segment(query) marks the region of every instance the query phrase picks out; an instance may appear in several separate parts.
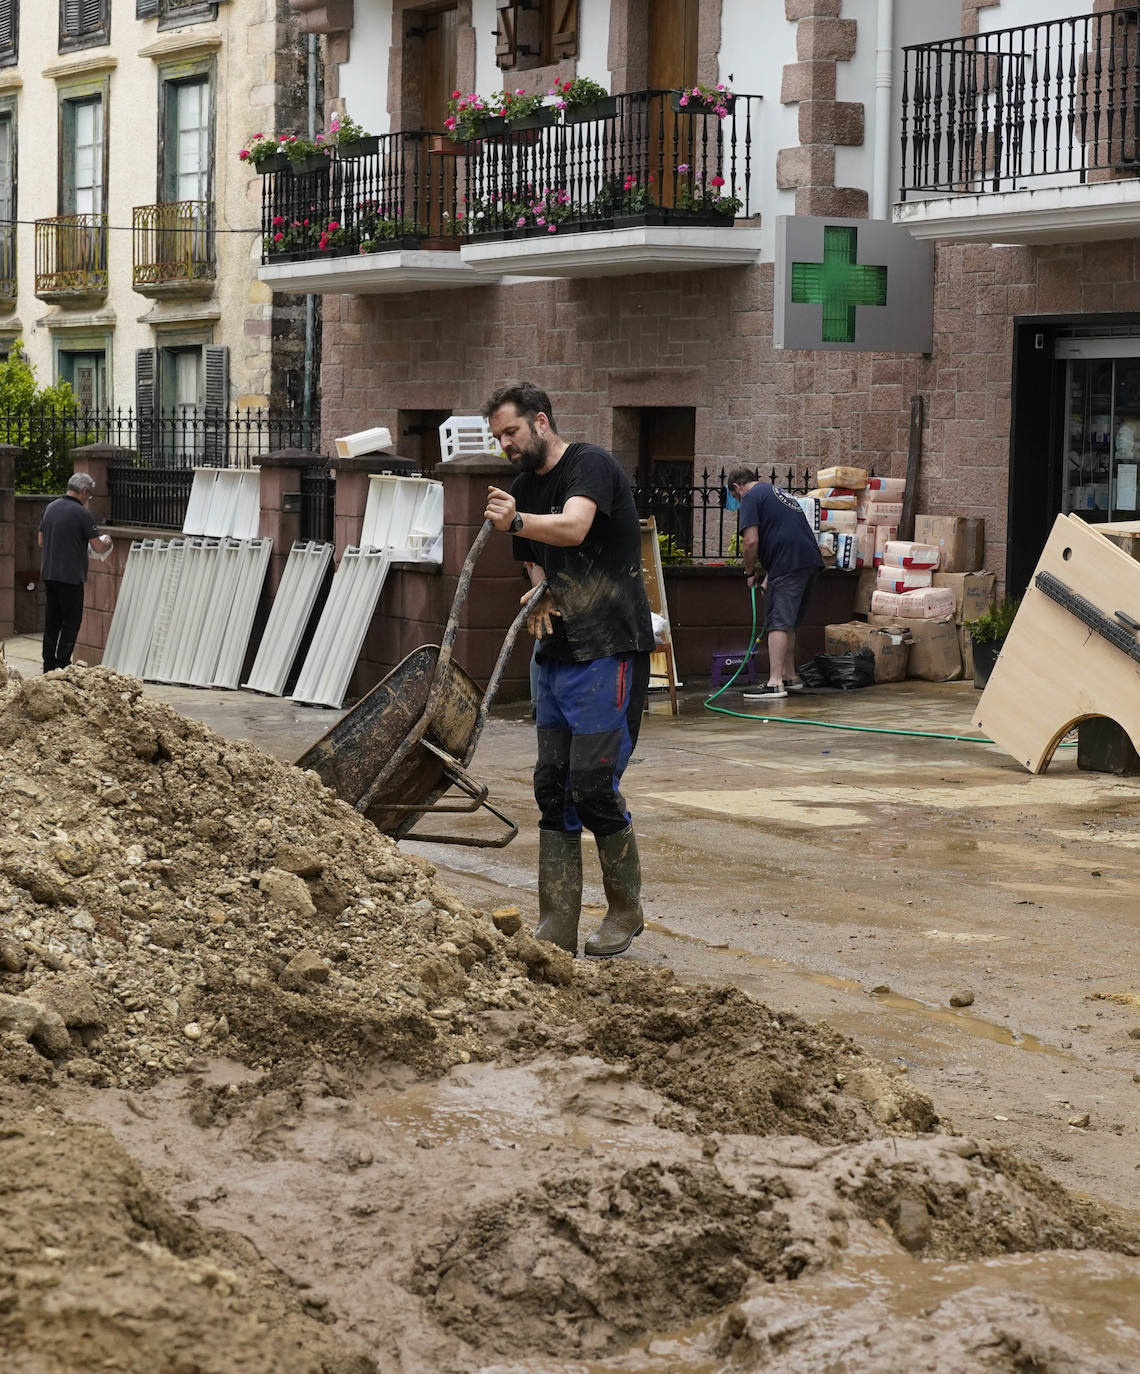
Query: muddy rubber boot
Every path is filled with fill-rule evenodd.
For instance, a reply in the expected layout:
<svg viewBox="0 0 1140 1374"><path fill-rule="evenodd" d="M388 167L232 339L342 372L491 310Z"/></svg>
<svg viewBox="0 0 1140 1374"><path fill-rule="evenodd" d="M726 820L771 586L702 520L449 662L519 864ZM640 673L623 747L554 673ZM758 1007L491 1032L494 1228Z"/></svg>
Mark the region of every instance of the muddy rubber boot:
<svg viewBox="0 0 1140 1374"><path fill-rule="evenodd" d="M573 955L577 955L578 926L581 909L582 879L581 833L540 829L538 876L540 921L535 931L535 938L556 944Z"/></svg>
<svg viewBox="0 0 1140 1374"><path fill-rule="evenodd" d="M595 957L610 957L624 952L645 927L640 902L641 878L639 856L632 824L621 832L596 838L608 908L601 926L585 943L585 954Z"/></svg>

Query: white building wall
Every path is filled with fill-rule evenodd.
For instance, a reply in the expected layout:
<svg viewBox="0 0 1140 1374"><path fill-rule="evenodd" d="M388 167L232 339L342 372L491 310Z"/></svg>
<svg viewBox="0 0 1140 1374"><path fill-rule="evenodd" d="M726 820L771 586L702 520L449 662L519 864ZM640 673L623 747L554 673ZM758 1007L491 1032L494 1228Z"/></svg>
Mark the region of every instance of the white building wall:
<svg viewBox="0 0 1140 1374"><path fill-rule="evenodd" d="M339 92L348 115L371 134L383 134L390 131L391 123L388 107L388 79L389 49L392 42L393 20L391 0L370 0L355 5L350 45L350 60L339 67Z"/></svg>
<svg viewBox="0 0 1140 1374"><path fill-rule="evenodd" d="M15 96L18 158L17 299L14 312L0 316L0 336L20 335L42 385L55 380L55 342L110 334L105 402L121 407L134 406L135 350L156 345L156 325L210 332L209 342L230 346L230 398L263 405L269 389L271 292L255 278L260 252L260 179L238 161L237 152L254 132L271 132L277 37L274 0L249 0L219 6L219 20L159 32L156 20L137 20L134 0L112 0L111 43L60 55L55 0L36 0L36 16L26 0L20 28L19 64L0 71L0 96ZM214 55L214 197L217 229L216 247L216 286L210 299L156 302L132 289L132 208L159 202L157 142L160 62ZM35 296L35 220L58 215L58 141L60 78L103 76L107 79L104 137L109 143L104 204L108 217L109 292L100 304L70 309L41 300Z"/></svg>

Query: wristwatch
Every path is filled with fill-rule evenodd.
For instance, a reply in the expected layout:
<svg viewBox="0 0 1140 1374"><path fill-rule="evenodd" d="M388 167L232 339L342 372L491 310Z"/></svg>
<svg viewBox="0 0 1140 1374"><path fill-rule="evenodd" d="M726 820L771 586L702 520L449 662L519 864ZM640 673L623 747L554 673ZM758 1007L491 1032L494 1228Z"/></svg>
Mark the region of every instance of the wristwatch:
<svg viewBox="0 0 1140 1374"><path fill-rule="evenodd" d="M516 513L508 528L509 532L514 533L518 533L522 530L524 522L522 513Z"/></svg>

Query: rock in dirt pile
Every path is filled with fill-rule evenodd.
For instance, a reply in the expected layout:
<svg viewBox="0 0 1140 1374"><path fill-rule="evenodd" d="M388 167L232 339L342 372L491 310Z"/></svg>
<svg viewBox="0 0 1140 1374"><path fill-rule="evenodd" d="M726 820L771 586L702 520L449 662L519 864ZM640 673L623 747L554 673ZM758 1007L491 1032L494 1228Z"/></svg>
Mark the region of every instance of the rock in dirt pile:
<svg viewBox="0 0 1140 1374"><path fill-rule="evenodd" d="M0 1341L16 1372L104 1368L262 1371L477 1370L504 1359L551 1371L564 1359L613 1360L648 1334L710 1320L697 1344L647 1368L679 1368L730 1352L725 1368L777 1368L756 1292L828 1272L859 1236L877 1252L964 1261L1019 1252L1135 1248L1127 1232L1012 1160L949 1134L930 1103L829 1028L774 1013L736 990L682 987L664 970L627 961L591 967L531 938L516 915L471 910L319 781L143 697L140 682L102 669L72 669L25 681L0 664L0 1106L6 1163L0 1187ZM521 1094L547 1114L540 1145L517 1150L484 1128L438 1139L394 1102L447 1074L454 1121L479 1120L487 1102ZM90 1104L122 1103L173 1182L168 1201L103 1128L75 1124L74 1112L111 1121L115 1110ZM782 1308L780 1348L818 1359ZM398 1075L377 1128L376 1075ZM266 1210L265 1170L290 1206ZM981 1324L978 1349L992 1346L992 1325Z"/></svg>

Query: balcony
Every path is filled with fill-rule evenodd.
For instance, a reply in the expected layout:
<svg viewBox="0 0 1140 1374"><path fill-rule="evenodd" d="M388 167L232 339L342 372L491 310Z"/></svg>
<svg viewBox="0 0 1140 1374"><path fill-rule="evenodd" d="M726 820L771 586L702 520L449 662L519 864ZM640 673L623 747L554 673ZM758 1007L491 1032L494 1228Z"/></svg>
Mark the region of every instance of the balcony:
<svg viewBox="0 0 1140 1374"><path fill-rule="evenodd" d="M1047 21L905 48L901 112L902 156L901 202L894 207L894 220L918 238L987 242L1049 242L1134 235L1140 219L1140 5L1130 8Z"/></svg>
<svg viewBox="0 0 1140 1374"><path fill-rule="evenodd" d="M675 108L673 91L642 91L613 97L608 111L576 122L555 119L538 127L502 131L457 145L424 132L380 138L377 152L351 162L335 159L311 174L279 171L266 178L263 197L264 263L260 276L281 290L371 292L429 286L484 285L506 275L576 277L751 264L760 258L760 229L739 224L752 217L753 133L760 97L738 95L726 119Z"/></svg>
<svg viewBox="0 0 1140 1374"><path fill-rule="evenodd" d="M11 310L16 305L17 292L16 224L0 225L0 312Z"/></svg>
<svg viewBox="0 0 1140 1374"><path fill-rule="evenodd" d="M105 214L74 214L35 221L35 295L44 301L65 306L94 304L105 297L108 287L107 254L107 218Z"/></svg>
<svg viewBox="0 0 1140 1374"><path fill-rule="evenodd" d="M202 201L182 201L135 207L132 214L133 290L153 299L208 297L213 292L215 275L213 220L213 203Z"/></svg>

